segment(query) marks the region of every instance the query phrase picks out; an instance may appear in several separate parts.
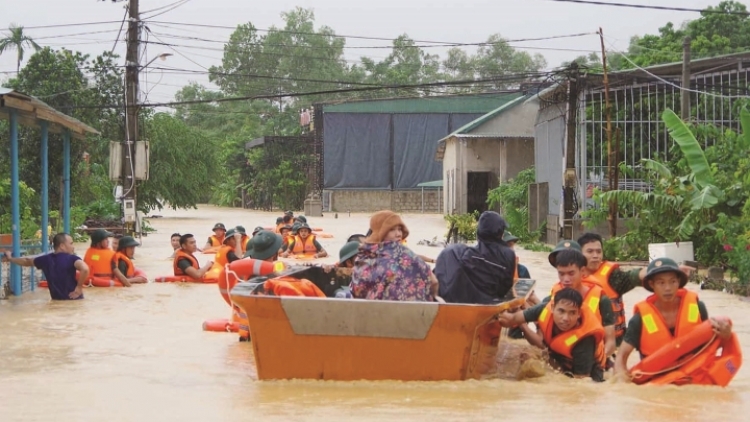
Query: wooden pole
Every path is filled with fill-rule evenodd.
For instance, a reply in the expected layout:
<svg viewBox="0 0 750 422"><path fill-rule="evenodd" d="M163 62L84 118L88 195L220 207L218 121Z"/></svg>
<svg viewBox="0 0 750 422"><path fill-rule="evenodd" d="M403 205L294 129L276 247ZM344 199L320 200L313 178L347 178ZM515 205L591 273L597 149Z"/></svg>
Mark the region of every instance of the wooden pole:
<svg viewBox="0 0 750 422"><path fill-rule="evenodd" d="M139 114L138 106L139 76L140 67L139 58L139 35L140 30L139 9L139 0L129 0L129 6L128 11L129 15L127 39L126 62L126 74L125 78L126 84L126 134L123 153L123 199L132 199L135 203L137 199L136 192L136 178L134 172L136 159L135 155L136 143L138 136L139 124L138 120ZM135 225L128 227L127 233L135 231ZM137 203L134 208L137 209Z"/></svg>
<svg viewBox="0 0 750 422"><path fill-rule="evenodd" d="M605 46L604 41L602 28L599 28L602 56L604 92L605 100L606 129L605 130L607 139L608 161L608 171L609 191L618 190L617 175L617 164L615 161L615 150L612 144L612 122L610 98L610 94ZM617 234L617 204L614 200L609 202L609 213L608 217L610 236L614 238Z"/></svg>
<svg viewBox="0 0 750 422"><path fill-rule="evenodd" d="M685 121L689 120L691 112L690 97L690 92L686 90L690 88L691 68L690 70L691 52L691 38L688 36L683 39L683 56L681 102L681 118Z"/></svg>

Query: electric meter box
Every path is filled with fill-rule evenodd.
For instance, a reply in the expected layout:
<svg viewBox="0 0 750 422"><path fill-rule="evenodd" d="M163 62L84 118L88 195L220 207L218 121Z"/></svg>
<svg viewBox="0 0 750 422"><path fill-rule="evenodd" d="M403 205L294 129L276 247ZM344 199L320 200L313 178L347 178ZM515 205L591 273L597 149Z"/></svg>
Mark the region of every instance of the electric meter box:
<svg viewBox="0 0 750 422"><path fill-rule="evenodd" d="M124 199L123 202L123 210L124 218L125 222L136 222L136 215L135 200L129 199Z"/></svg>

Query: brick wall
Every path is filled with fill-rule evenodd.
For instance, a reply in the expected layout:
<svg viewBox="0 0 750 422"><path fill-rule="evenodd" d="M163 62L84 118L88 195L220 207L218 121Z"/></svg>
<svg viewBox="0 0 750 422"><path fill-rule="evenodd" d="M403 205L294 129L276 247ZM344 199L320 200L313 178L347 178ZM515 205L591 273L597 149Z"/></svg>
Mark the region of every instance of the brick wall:
<svg viewBox="0 0 750 422"><path fill-rule="evenodd" d="M331 192L330 212L371 212L386 209L390 209L396 212L422 212L422 190L391 191L375 190L336 190ZM436 189L424 190L424 213L438 213L438 206L442 207L442 189L439 194Z"/></svg>

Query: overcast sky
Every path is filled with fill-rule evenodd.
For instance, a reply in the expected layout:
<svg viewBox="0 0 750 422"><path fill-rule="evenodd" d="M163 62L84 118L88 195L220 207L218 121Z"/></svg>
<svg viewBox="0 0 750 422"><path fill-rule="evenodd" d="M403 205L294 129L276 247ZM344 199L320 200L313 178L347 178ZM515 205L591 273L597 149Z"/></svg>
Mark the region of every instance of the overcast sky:
<svg viewBox="0 0 750 422"><path fill-rule="evenodd" d="M468 43L484 41L490 34L499 33L506 39L536 38L596 31L601 25L608 43L618 50L626 50L630 36L655 32L668 21L680 23L700 16L696 13L636 9L554 2L546 0L281 0L268 1L248 0L190 0L173 10L166 9L143 14L143 17L167 11L153 20L178 23L196 23L234 27L239 24L249 22L260 28L284 26L280 14L297 6L314 9L317 25L328 25L339 34L394 38L406 32L412 39L423 40ZM28 27L89 22L118 21L107 24L42 29L29 28L24 31L42 46L63 47L95 55L112 48L124 13L124 3L94 0L0 0L0 32L7 33L6 28L13 23ZM211 66L220 64L223 44L161 37L164 42L181 45L176 52L166 47L150 45L143 63L162 53L175 54L164 62L157 61L161 66L202 71ZM517 47L529 47L525 51L544 55L550 68L579 55L600 50L599 37L594 34L582 37L519 43L512 43ZM170 101L178 89L192 80L211 86L204 75L184 75L162 74L155 70L143 78L142 89L149 91L148 102ZM160 27L153 25L152 31L162 34L189 36L224 41L228 39L232 29L201 28L184 26ZM720 0L618 0L622 2L700 8L718 4ZM378 60L388 55L390 50L346 49L347 60L355 62L363 55ZM0 82L8 77L16 68L15 52L10 51L0 57ZM141 0L140 11L144 12L174 3L178 0ZM370 46L391 44L386 41L347 39L347 46ZM115 48L124 65L125 43L120 41Z"/></svg>

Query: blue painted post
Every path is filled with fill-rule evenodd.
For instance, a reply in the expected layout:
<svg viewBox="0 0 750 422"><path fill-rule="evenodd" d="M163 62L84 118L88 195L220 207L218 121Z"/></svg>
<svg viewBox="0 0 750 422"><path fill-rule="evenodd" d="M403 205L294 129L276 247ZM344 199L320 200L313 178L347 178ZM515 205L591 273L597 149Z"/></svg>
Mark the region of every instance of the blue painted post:
<svg viewBox="0 0 750 422"><path fill-rule="evenodd" d="M41 158L41 230L42 234L41 239L43 252L48 252L49 246L48 230L49 222L49 207L48 200L49 194L48 171L48 121L41 121L41 150L40 152Z"/></svg>
<svg viewBox="0 0 750 422"><path fill-rule="evenodd" d="M63 174L64 184L63 203L64 225L64 232L70 234L71 234L70 219L70 169L71 159L70 154L71 140L69 131L65 131L63 135Z"/></svg>
<svg viewBox="0 0 750 422"><path fill-rule="evenodd" d="M12 109L9 111L10 121L11 179L12 190L11 195L12 225L12 254L15 258L20 256L20 211L19 172L18 116L16 110ZM22 294L21 267L17 265L11 264L10 279L11 287L13 294L17 296Z"/></svg>

